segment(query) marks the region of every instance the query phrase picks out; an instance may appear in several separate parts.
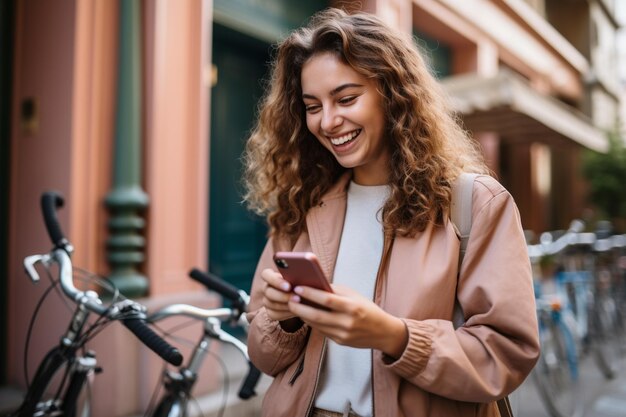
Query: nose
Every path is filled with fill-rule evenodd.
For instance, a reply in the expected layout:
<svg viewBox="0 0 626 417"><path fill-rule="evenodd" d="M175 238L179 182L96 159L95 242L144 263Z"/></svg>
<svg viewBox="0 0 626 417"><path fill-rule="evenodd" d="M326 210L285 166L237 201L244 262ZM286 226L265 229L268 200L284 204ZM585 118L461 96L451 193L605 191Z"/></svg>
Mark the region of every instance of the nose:
<svg viewBox="0 0 626 417"><path fill-rule="evenodd" d="M327 106L329 107L324 108L322 112L321 124L320 126L323 132L327 133L331 133L339 126L340 126L343 120L336 110L331 106Z"/></svg>

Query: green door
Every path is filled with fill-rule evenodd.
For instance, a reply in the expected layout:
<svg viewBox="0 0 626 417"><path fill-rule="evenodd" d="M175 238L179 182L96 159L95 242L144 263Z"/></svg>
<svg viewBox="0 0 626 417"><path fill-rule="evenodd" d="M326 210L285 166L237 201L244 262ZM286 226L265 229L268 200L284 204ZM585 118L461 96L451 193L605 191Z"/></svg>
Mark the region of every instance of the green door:
<svg viewBox="0 0 626 417"><path fill-rule="evenodd" d="M266 74L269 57L269 45L215 23L213 41L213 63L217 70L217 83L212 87L211 109L210 200L209 267L211 271L243 289L249 290L255 267L266 240L266 228L263 220L248 211L242 201L242 164L240 160L246 138L253 124L257 102L262 94L261 83Z"/></svg>

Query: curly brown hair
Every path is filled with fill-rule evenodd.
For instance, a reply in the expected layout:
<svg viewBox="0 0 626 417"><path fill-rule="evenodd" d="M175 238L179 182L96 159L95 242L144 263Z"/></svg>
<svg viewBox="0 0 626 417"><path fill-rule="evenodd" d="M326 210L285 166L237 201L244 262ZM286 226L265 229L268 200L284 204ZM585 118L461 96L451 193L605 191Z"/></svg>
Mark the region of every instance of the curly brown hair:
<svg viewBox="0 0 626 417"><path fill-rule="evenodd" d="M265 95L259 105L259 116L244 151L246 199L250 208L267 217L270 227L270 236L283 236L294 240L305 228L305 217L309 209L319 203L322 196L346 170L340 165L329 151L324 148L307 128L301 85L301 69L313 55L331 52L361 75L376 81L382 98L386 121L385 132L390 144L390 195L383 208L383 224L386 235L413 236L430 224L442 224L449 213L452 181L462 172L489 173L476 142L463 130L448 106L442 88L432 75L411 38L393 30L373 15L364 13L350 14L338 9L330 8L315 14L308 25L293 32L278 45Z"/></svg>

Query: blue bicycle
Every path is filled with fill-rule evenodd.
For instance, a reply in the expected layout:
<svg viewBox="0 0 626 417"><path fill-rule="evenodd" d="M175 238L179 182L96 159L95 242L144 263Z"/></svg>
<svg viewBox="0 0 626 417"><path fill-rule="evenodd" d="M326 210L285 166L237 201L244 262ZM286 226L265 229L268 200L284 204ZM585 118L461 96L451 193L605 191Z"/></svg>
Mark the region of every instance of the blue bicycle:
<svg viewBox="0 0 626 417"><path fill-rule="evenodd" d="M620 329L619 313L609 284L596 267L596 260L602 244L593 233L581 233L583 223L577 222L564 234L554 241L550 235L544 234L539 245L529 245L529 255L536 272L538 263L547 256L552 258L558 269L547 278L536 273L535 287L541 349L541 356L533 372L533 377L542 399L552 417L571 417L581 409L579 371L581 360L590 354L606 379L615 377L620 353L618 340L624 335Z"/></svg>

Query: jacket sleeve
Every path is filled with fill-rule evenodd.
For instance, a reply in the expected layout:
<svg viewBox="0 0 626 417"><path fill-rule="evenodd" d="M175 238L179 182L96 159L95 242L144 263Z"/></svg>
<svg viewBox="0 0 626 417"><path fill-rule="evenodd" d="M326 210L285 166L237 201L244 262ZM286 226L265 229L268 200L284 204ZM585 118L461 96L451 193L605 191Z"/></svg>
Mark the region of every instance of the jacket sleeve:
<svg viewBox="0 0 626 417"><path fill-rule="evenodd" d="M464 312L465 323L455 330L450 320L404 320L408 330L409 342L401 357L390 363L384 358L386 365L407 380L425 390L441 396L460 401L489 402L507 395L520 385L532 369L539 355L539 343L532 275L526 244L517 208L510 194L494 179L482 176L477 178L474 188L471 231L466 254L460 272L457 287L457 298Z"/></svg>
<svg viewBox="0 0 626 417"><path fill-rule="evenodd" d="M252 285L251 298L247 317L249 324L247 344L250 360L259 370L273 377L296 360L306 343L306 338L309 328L306 324L295 332L291 333L284 331L278 322L269 318L262 304L263 281L260 275L261 271L267 268L273 268L272 256L274 252L271 238L266 245L256 269Z"/></svg>

